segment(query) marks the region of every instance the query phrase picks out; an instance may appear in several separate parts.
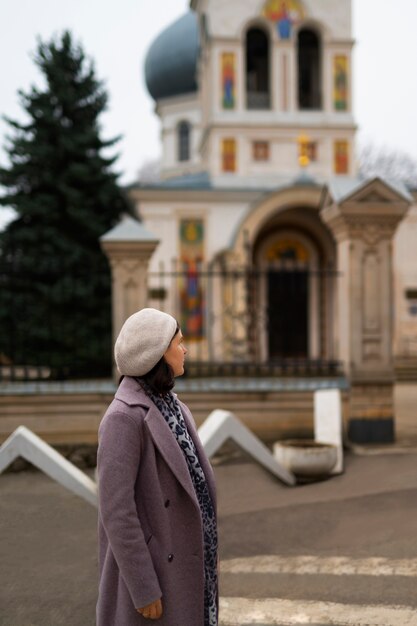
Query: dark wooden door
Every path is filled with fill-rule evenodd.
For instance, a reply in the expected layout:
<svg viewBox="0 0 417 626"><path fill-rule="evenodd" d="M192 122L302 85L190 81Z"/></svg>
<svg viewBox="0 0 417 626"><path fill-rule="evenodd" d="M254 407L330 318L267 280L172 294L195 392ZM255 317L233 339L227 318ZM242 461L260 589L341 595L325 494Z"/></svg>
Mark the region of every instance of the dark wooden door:
<svg viewBox="0 0 417 626"><path fill-rule="evenodd" d="M293 271L268 271L268 316L269 358L307 358L308 354L308 271Z"/></svg>

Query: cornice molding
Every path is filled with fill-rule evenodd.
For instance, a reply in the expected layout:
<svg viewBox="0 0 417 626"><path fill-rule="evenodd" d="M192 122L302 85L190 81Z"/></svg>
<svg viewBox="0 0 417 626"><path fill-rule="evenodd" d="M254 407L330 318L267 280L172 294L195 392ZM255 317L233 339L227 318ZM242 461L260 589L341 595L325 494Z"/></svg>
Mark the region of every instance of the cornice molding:
<svg viewBox="0 0 417 626"><path fill-rule="evenodd" d="M331 205L321 210L320 215L324 222L328 225L337 241L352 240L360 240L371 246L375 245L382 240L391 240L399 223L405 215L405 211L394 210L389 213L378 213L370 212L366 214L357 212L345 212L342 208L337 205Z"/></svg>
<svg viewBox="0 0 417 626"><path fill-rule="evenodd" d="M142 242L101 242L101 246L110 260L117 259L125 259L129 258L143 261L147 261L155 250L159 243L159 239L154 241Z"/></svg>
<svg viewBox="0 0 417 626"><path fill-rule="evenodd" d="M137 188L128 190L128 196L134 202L153 201L186 202L220 202L252 202L260 198L265 194L265 190L237 189L224 189L220 188L204 189L159 188L154 189L146 188L141 189Z"/></svg>

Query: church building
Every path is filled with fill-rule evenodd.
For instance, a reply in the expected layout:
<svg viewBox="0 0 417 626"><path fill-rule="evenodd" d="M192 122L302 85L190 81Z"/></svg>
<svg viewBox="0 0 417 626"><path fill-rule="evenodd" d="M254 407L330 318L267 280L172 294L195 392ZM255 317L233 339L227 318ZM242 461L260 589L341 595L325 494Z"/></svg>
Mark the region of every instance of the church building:
<svg viewBox="0 0 417 626"><path fill-rule="evenodd" d="M161 175L159 182L132 184L127 190L146 231L158 241L148 266L149 305L169 311L179 319L189 350L189 375L246 376L251 379L288 378L342 381L349 393L349 436L352 441L392 441L395 429L394 388L397 377L408 376L417 362L417 195L400 184L381 179L361 180L355 156L356 126L352 108L352 0L190 0L190 10L160 34L149 48L144 69L146 82L160 120L162 152Z"/></svg>

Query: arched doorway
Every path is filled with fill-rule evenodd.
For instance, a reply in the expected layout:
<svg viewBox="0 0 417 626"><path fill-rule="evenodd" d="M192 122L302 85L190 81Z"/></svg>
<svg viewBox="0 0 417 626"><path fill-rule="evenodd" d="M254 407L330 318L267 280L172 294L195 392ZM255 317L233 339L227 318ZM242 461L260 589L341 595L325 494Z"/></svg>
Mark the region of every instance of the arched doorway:
<svg viewBox="0 0 417 626"><path fill-rule="evenodd" d="M314 241L299 230L291 228L284 228L271 233L262 239L256 250L255 262L260 271L259 307L263 313L260 317L263 328L258 328L258 335L261 341L261 359L271 361L286 359L316 359L320 357L321 334L320 320L321 316L320 298L321 284L319 271L319 254Z"/></svg>
<svg viewBox="0 0 417 626"><path fill-rule="evenodd" d="M321 187L317 185L305 186L294 185L282 189L268 196L252 208L242 220L235 234L231 251L231 261L249 269L246 275L246 287L238 306L239 319L245 321L247 353L252 361L269 371L295 373L333 372L337 370L335 325L337 313L337 299L336 242L332 234L320 218ZM293 300L289 275L268 276L268 272L280 272L284 270L293 274L293 290L297 289L298 307L298 327L303 326L303 338L290 344L270 341L271 323L283 334L296 328L294 316L287 313L279 320L273 314L279 304ZM268 252L271 247L274 254L268 260ZM275 306L268 304L275 296L276 300ZM270 363L270 353L276 355ZM305 356L295 357L302 352ZM281 285L276 285L281 278Z"/></svg>

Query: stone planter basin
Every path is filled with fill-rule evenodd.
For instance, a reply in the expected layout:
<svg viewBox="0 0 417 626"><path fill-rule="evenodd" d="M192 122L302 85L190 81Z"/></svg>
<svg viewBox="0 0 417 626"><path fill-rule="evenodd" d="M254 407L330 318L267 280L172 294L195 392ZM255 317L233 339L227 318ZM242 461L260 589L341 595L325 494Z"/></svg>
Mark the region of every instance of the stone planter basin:
<svg viewBox="0 0 417 626"><path fill-rule="evenodd" d="M277 461L298 477L308 479L320 478L327 476L337 463L337 446L305 439L298 440L285 440L276 442L273 446L273 454Z"/></svg>

